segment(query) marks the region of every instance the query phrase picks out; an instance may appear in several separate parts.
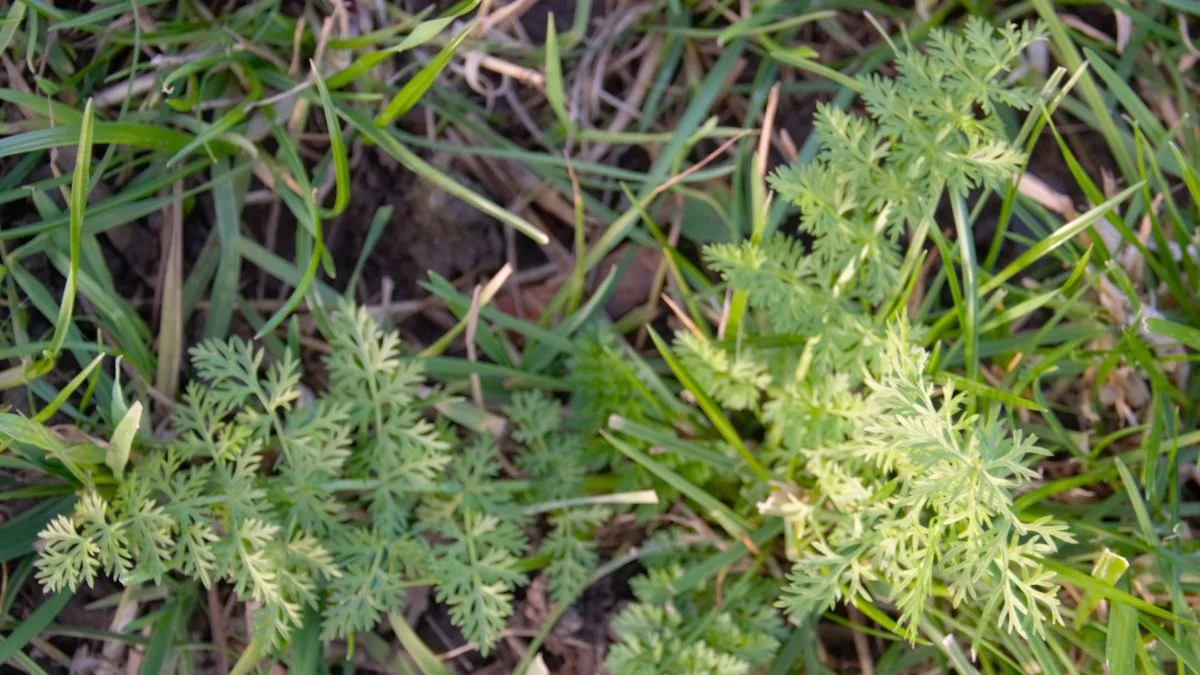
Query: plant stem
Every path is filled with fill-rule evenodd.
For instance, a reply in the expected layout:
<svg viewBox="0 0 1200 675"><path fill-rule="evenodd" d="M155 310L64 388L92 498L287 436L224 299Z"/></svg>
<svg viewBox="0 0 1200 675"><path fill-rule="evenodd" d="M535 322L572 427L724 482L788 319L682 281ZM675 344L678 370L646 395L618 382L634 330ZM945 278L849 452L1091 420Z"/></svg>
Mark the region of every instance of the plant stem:
<svg viewBox="0 0 1200 675"><path fill-rule="evenodd" d="M255 636L251 640L231 671L229 675L248 675L261 659L263 654L265 643L260 636Z"/></svg>

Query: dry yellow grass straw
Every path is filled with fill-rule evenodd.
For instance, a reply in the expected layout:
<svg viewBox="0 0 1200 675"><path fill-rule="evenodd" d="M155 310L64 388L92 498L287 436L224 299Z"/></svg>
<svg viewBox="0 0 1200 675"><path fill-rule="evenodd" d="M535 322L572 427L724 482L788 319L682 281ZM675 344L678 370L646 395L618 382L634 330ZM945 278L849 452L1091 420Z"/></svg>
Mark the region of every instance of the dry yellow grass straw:
<svg viewBox="0 0 1200 675"><path fill-rule="evenodd" d="M704 338L703 334L683 309L679 307L669 295L665 292L660 295L661 298L678 320L683 324L686 329L698 338Z"/></svg>
<svg viewBox="0 0 1200 675"><path fill-rule="evenodd" d="M657 187L652 192L647 202L656 197L714 161L719 157L731 146L743 137L754 133L754 130L742 130L732 136L697 163L669 179Z"/></svg>
<svg viewBox="0 0 1200 675"><path fill-rule="evenodd" d="M752 214L754 225L753 238L758 239L762 237L758 224L761 218L764 222L770 207L769 191L766 181L771 137L778 108L780 86L777 82L770 90L765 108L756 151L755 186L762 196L761 212ZM727 292L722 308L721 317L718 324L717 339L724 339L731 308L732 295Z"/></svg>
<svg viewBox="0 0 1200 675"><path fill-rule="evenodd" d="M478 326L479 314L482 308L490 302L513 274L513 269L511 265L506 263L486 285L475 287L467 318L466 333L465 337L468 360L473 363L477 361L477 350L475 338ZM478 407L483 408L484 404L480 379L478 373L472 372L470 376L471 387L474 401Z"/></svg>

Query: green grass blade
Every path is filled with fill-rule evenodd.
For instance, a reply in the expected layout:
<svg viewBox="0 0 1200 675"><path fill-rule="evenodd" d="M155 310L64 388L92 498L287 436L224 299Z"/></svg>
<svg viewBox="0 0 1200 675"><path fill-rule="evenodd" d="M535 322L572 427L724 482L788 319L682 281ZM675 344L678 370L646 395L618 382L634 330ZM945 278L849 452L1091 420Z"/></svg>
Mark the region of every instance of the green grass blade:
<svg viewBox="0 0 1200 675"><path fill-rule="evenodd" d="M283 259L249 238L243 237L237 241L238 251L244 260L266 271L275 278L292 286L299 285L306 271ZM336 304L339 296L336 292L326 284L318 280L313 283L314 292L318 294L322 303L329 305Z"/></svg>
<svg viewBox="0 0 1200 675"><path fill-rule="evenodd" d="M392 134L379 128L362 114L351 109L342 107L338 109L339 114L361 134L426 181L440 188L489 216L512 227L541 245L549 243L549 237L530 222L472 191L419 157L405 146Z"/></svg>
<svg viewBox="0 0 1200 675"><path fill-rule="evenodd" d="M413 660L424 675L451 675L449 671L437 656L419 637L402 615L391 612L388 616L390 626L405 651Z"/></svg>
<svg viewBox="0 0 1200 675"><path fill-rule="evenodd" d="M572 130L574 126L571 121L565 103L563 76L559 42L553 12L547 14L547 21L544 64L545 78L545 93L547 101L561 125L568 130Z"/></svg>
<svg viewBox="0 0 1200 675"><path fill-rule="evenodd" d="M369 227L354 268L347 281L345 294L347 298L354 298L367 261L378 242L386 226L390 223L395 208L389 204L384 204L378 208Z"/></svg>
<svg viewBox="0 0 1200 675"><path fill-rule="evenodd" d="M618 276L619 266L614 266L602 282L592 291L591 296L585 305L570 315L560 320L554 328L555 333L568 338L605 306ZM521 362L526 369L535 372L542 372L552 364L556 354L543 349L535 342L530 341L523 351Z"/></svg>
<svg viewBox="0 0 1200 675"><path fill-rule="evenodd" d="M981 398L997 401L1013 409L1022 408L1043 412L1047 409L1038 402L1022 397L1008 391L974 380L946 372L937 375L934 379L940 383L948 382L953 384L956 389L970 393Z"/></svg>
<svg viewBox="0 0 1200 675"><path fill-rule="evenodd" d="M1142 537L1145 542L1152 546L1156 545L1157 538L1145 503L1133 475L1122 460L1117 456L1115 463L1129 498L1129 502L1141 531Z"/></svg>
<svg viewBox="0 0 1200 675"><path fill-rule="evenodd" d="M455 55L462 44L472 32L475 25L473 21L465 27L430 60L417 74L413 76L389 102L375 120L375 124L380 127L386 126L412 109L433 84ZM331 105L327 110L333 110Z"/></svg>
<svg viewBox="0 0 1200 675"><path fill-rule="evenodd" d="M1087 106L1095 117L1100 132L1104 136L1122 174L1129 176L1134 175L1133 164L1119 130L1099 88L1089 73L1085 72L1078 79L1077 85ZM1059 16L1054 3L1050 0L1031 0L1033 6L1046 27L1065 67L1072 72L1079 71L1085 64L1068 29Z"/></svg>
<svg viewBox="0 0 1200 675"><path fill-rule="evenodd" d="M27 113L31 113L63 125L78 124L82 121L82 112L76 108L57 101L34 94L0 87L0 101L5 101L13 104Z"/></svg>
<svg viewBox="0 0 1200 675"><path fill-rule="evenodd" d="M464 358L442 357L423 357L422 362L425 366L425 371L432 377L446 381L460 380L474 373L482 377L502 380L505 388L522 387L533 387L547 391L566 391L569 387L561 378L535 374L527 371L480 361L470 361Z"/></svg>
<svg viewBox="0 0 1200 675"><path fill-rule="evenodd" d="M727 472L735 468L735 462L728 457L703 447L696 443L685 440L670 432L645 425L614 415L608 421L609 428L655 446L663 448L679 455L708 464L718 473Z"/></svg>
<svg viewBox="0 0 1200 675"><path fill-rule="evenodd" d="M822 10L771 21L779 16L786 16L785 14L766 11L756 14L751 14L750 18L739 21L722 30L717 38L717 44L722 45L735 38L748 35L754 35L781 32L787 29L818 21L835 17L837 12L830 10Z"/></svg>
<svg viewBox="0 0 1200 675"><path fill-rule="evenodd" d="M91 12L78 14L69 19L53 23L47 29L51 31L64 31L74 29L84 29L99 30L99 24L107 23L119 17L129 11L128 3L116 3L116 4ZM168 0L137 0L137 4L142 8L164 3Z"/></svg>
<svg viewBox="0 0 1200 675"><path fill-rule="evenodd" d="M4 17L3 25L0 29L0 53L6 52L25 14L26 6L23 0L14 0ZM33 40L33 35L28 38Z"/></svg>
<svg viewBox="0 0 1200 675"><path fill-rule="evenodd" d="M99 122L94 124L92 132L94 142L100 144L117 144L165 152L176 152L191 143L194 136L179 131L149 124L122 122ZM0 158L25 154L58 147L76 146L82 134L81 125L71 124L62 126L31 131L0 139ZM233 151L233 146L223 141L214 141L210 148L215 155L228 154Z"/></svg>
<svg viewBox="0 0 1200 675"><path fill-rule="evenodd" d="M232 180L222 180L230 171L228 160L219 160L213 167L212 171L214 180L213 197L215 224L219 252L212 283L209 306L204 319L203 335L205 339L224 339L229 333L241 275L241 256L239 248L242 202L240 198L242 191ZM193 275L197 272L193 264Z"/></svg>
<svg viewBox="0 0 1200 675"><path fill-rule="evenodd" d="M155 357L150 348L150 331L132 305L125 299L108 291L98 282L81 270L77 270L76 277L79 292L92 303L95 317L105 331L114 338L131 363L135 364L144 372L154 372ZM69 257L56 250L47 255L51 262L65 276L69 275L71 262Z"/></svg>
<svg viewBox="0 0 1200 675"><path fill-rule="evenodd" d="M647 174L645 182L638 193L638 200L618 218L614 220L593 245L586 259L586 268L591 269L613 250L625 237L640 218L642 209L647 207L654 190L670 175L685 154L692 135L708 116L713 105L725 88L729 72L741 61L746 45L746 38L738 38L731 42L722 52L720 57L707 70L702 84L689 99L686 109L675 124L676 130L670 141L665 145Z"/></svg>
<svg viewBox="0 0 1200 675"><path fill-rule="evenodd" d="M820 659L816 649L817 642L814 633L812 620L806 620L796 626L776 657L767 675L788 675L795 672L796 663L801 663L805 666L802 672L815 674L823 672L821 668Z"/></svg>
<svg viewBox="0 0 1200 675"><path fill-rule="evenodd" d="M350 194L350 175L347 151L341 129L329 90L320 74L317 65L310 61L311 70L321 99L325 120L330 139L330 149L335 171L335 203L331 210L322 210L322 215L329 220L341 214L349 204Z"/></svg>
<svg viewBox="0 0 1200 675"><path fill-rule="evenodd" d="M1087 592L1093 592L1113 603L1121 603L1126 604L1146 614L1182 624L1194 629L1200 629L1200 623L1174 614L1129 593L1104 584L1088 575L1081 572L1063 563L1049 559L1043 559L1042 563L1045 567L1059 576L1063 582L1076 586Z"/></svg>
<svg viewBox="0 0 1200 675"><path fill-rule="evenodd" d="M819 55L809 47L787 48L764 36L759 35L758 40L766 49L769 56L781 63L803 70L807 71L833 81L849 90L857 93L862 91L862 84L856 79L837 70L816 62L811 58Z"/></svg>
<svg viewBox="0 0 1200 675"><path fill-rule="evenodd" d="M311 195L304 202L308 215L315 227L310 258L303 275L285 303L259 328L255 335L256 340L273 331L286 320L309 292L317 277L325 249L321 231L321 218L314 200L315 196Z"/></svg>
<svg viewBox="0 0 1200 675"><path fill-rule="evenodd" d="M1156 639L1162 642L1173 655L1195 673L1200 673L1200 656L1197 652L1197 641L1184 642L1169 633L1154 621L1143 617L1139 622L1146 630L1153 634ZM1118 672L1110 670L1109 672Z"/></svg>
<svg viewBox="0 0 1200 675"><path fill-rule="evenodd" d="M1040 240L1007 265L998 273L980 286L980 293L985 294L994 290L1031 264L1059 247L1141 189L1143 183L1139 182L1123 190L1112 198L1095 207L1060 227L1048 236Z"/></svg>
<svg viewBox="0 0 1200 675"><path fill-rule="evenodd" d="M772 481L770 473L749 450L720 407L699 385L674 356L669 347L654 329L648 328L648 332L663 358L684 387L691 392L708 419L719 432L738 452L751 470L765 483Z"/></svg>
<svg viewBox="0 0 1200 675"><path fill-rule="evenodd" d="M1200 15L1200 0L1161 0L1161 4L1195 16Z"/></svg>
<svg viewBox="0 0 1200 675"><path fill-rule="evenodd" d="M423 22L415 27L412 32L399 43L396 48L399 51L415 48L431 40L452 23L457 18L464 15L472 10L479 4L479 0L462 0L443 12L438 18Z"/></svg>
<svg viewBox="0 0 1200 675"><path fill-rule="evenodd" d="M567 353L574 353L576 349L575 343L566 337L540 327L498 310L489 304L480 309L479 316L501 327L543 344L545 348L551 348ZM453 313L464 318L470 309L471 299L458 292L456 288L444 277L431 273L430 283L422 283L422 287L439 297Z"/></svg>
<svg viewBox="0 0 1200 675"><path fill-rule="evenodd" d="M1196 351L1200 352L1200 329L1159 318L1150 318L1145 320L1145 326L1152 332L1161 336L1169 338Z"/></svg>
<svg viewBox="0 0 1200 675"><path fill-rule="evenodd" d="M203 131L188 142L166 161L166 167L171 168L197 149L211 143L219 136L227 132L242 121L245 117L246 111L246 106L242 105L228 111L210 125Z"/></svg>
<svg viewBox="0 0 1200 675"><path fill-rule="evenodd" d="M747 535L749 527L743 518L734 512L725 504L669 467L604 430L600 434L618 451L666 483L700 507L736 540L740 540Z"/></svg>
<svg viewBox="0 0 1200 675"><path fill-rule="evenodd" d="M977 287L977 274L976 257L973 233L969 225L963 194L951 194L950 198L961 258L960 263L962 277L961 284L961 291L964 304L962 311L962 328L964 340L964 356L968 379L973 382L978 381L980 364L977 348L979 340L979 295Z"/></svg>
<svg viewBox="0 0 1200 675"><path fill-rule="evenodd" d="M165 667L168 656L169 657L177 628L177 622L181 616L183 600L177 597L170 600L162 610L150 636L150 641L145 653L139 675L155 675L168 671Z"/></svg>
<svg viewBox="0 0 1200 675"><path fill-rule="evenodd" d="M333 74L327 80L327 85L332 89L338 89L357 80L376 66L394 55L419 46L433 39L456 19L475 8L481 0L462 0L443 12L438 18L419 23L403 40L393 47L365 54L357 59L344 69Z"/></svg>
<svg viewBox="0 0 1200 675"><path fill-rule="evenodd" d="M8 272L34 308L51 322L57 315L58 302L47 288L31 274L19 266L14 266ZM93 359L96 350L94 342L84 337L77 326L72 323L69 329L68 341L64 345L64 349L68 346L77 363L83 367ZM40 351L36 352L25 351L23 355L31 357L45 353L50 344L47 340L45 343L29 343L26 347L36 346ZM32 370L48 370L55 365L53 361L39 359ZM112 384L107 375L101 372L102 381L106 386ZM100 396L105 397L107 393L101 392Z"/></svg>
<svg viewBox="0 0 1200 675"><path fill-rule="evenodd" d="M21 594L21 591L29 577L35 572L35 560L31 557L27 557L16 565L11 566L6 586L3 590L3 594L0 598L0 617L5 617L9 615L15 602Z"/></svg>
<svg viewBox="0 0 1200 675"><path fill-rule="evenodd" d="M1175 143L1170 143L1169 146L1172 153L1176 159L1177 163L1181 168L1181 174L1192 200L1196 204L1200 204L1200 179L1195 168L1185 159L1182 152Z"/></svg>
<svg viewBox="0 0 1200 675"><path fill-rule="evenodd" d="M73 315L77 284L78 270L84 214L87 208L87 194L90 181L90 170L92 154L94 113L93 102L90 98L86 104L79 136L75 167L71 186L69 206L70 213L69 228L70 268L53 334L52 342L46 356L51 360L56 360L67 337L67 331Z"/></svg>
<svg viewBox="0 0 1200 675"><path fill-rule="evenodd" d="M323 672L324 664L322 660L324 650L320 638L320 630L321 618L319 609L312 605L306 605L303 611L301 626L294 632L291 639L290 656L288 662L289 672L303 673L316 675Z"/></svg>
<svg viewBox="0 0 1200 675"><path fill-rule="evenodd" d="M0 664L8 662L26 647L47 626L58 616L72 596L70 592L62 591L45 599L29 616L19 623L15 629L6 636L0 639Z"/></svg>
<svg viewBox="0 0 1200 675"><path fill-rule="evenodd" d="M1128 112L1143 132L1148 134L1156 146L1166 135L1166 131L1150 109L1122 77L1111 68L1106 61L1090 48L1084 47L1083 52L1090 66L1112 94Z"/></svg>
<svg viewBox="0 0 1200 675"><path fill-rule="evenodd" d="M1137 610L1128 605L1117 603L1110 609L1107 625L1107 632L1105 648L1105 659L1106 673L1136 673L1137 647L1141 647L1137 627Z"/></svg>
<svg viewBox="0 0 1200 675"><path fill-rule="evenodd" d="M31 553L38 535L50 521L59 515L66 513L73 507L76 497L72 494L53 499L48 499L40 502L13 518L0 525L0 563L6 563Z"/></svg>
<svg viewBox="0 0 1200 675"><path fill-rule="evenodd" d="M760 550L782 533L784 528L782 519L774 517L747 537L734 543L724 550L688 567L682 575L670 582L670 590L677 596L709 580L721 570L729 567L751 553L750 545Z"/></svg>

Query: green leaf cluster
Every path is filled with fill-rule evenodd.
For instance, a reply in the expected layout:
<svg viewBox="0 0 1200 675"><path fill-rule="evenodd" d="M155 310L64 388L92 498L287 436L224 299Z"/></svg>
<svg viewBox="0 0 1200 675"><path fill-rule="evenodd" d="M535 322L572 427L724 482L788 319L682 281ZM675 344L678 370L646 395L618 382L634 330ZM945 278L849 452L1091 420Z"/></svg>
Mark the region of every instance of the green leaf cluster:
<svg viewBox="0 0 1200 675"><path fill-rule="evenodd" d="M448 396L425 383L420 360L403 356L397 333L383 331L366 311L346 305L331 317L328 340L333 348L322 361L329 387L314 398L302 396L300 363L291 355L267 364L264 351L240 339L204 342L190 352L196 376L173 415L169 440L138 439L142 456L117 476L98 460L73 512L57 517L43 530L37 576L48 590L75 589L105 574L122 583L163 582L169 575L205 585L227 584L239 598L255 606L255 635L282 650L310 607L319 612L321 639L330 641L373 629L383 614L402 610L410 588L431 585L466 638L487 654L513 611L514 592L528 580L530 555L545 560L554 598L572 598L589 576L597 558L586 537L609 513L592 505L538 509L539 502L572 494L581 487L582 468L573 464L579 439L561 429L558 404L536 393L517 398L511 407L524 481L501 475L499 440L485 436L468 437L429 410ZM526 534L534 513L548 511L553 533L536 547Z"/></svg>
<svg viewBox="0 0 1200 675"><path fill-rule="evenodd" d="M611 672L626 675L665 675L701 673L716 675L739 675L756 672L775 658L786 630L780 616L771 607L769 602L774 584L761 578L746 578L723 597L717 597L715 584L703 584L684 594L676 594L671 585L682 577L684 571L678 560L654 564L647 573L630 581L637 600L614 618L612 628L619 640L606 657L605 665Z"/></svg>
<svg viewBox="0 0 1200 675"><path fill-rule="evenodd" d="M814 121L820 150L809 164L780 169L769 178L773 189L800 208L799 236L781 234L705 247L704 259L749 311L729 321L739 333L719 340L692 329L677 333L670 354L695 385L680 384L716 402L771 474L771 482L740 471L736 513L784 520L786 551L793 568L774 603L799 621L856 598L896 608L898 632L914 640L925 612L947 588L952 605L969 602L984 621L1024 636L1045 634L1047 623L1061 622L1057 583L1043 562L1072 538L1063 525L1049 518L1030 520L1013 511L1013 492L1038 477L1028 464L1046 453L1031 436L1013 431L999 407L932 381L927 353L918 346L921 330L892 310L903 305L908 273L902 261L901 235L929 231L937 205L949 194L964 198L978 187L1003 188L1027 159L1006 133L1001 108L1027 110L1037 102L1033 91L1000 79L1023 50L1043 35L1038 27L996 29L974 18L960 31L933 30L924 50L908 45L897 52L895 78L872 76L859 79L866 115L821 105ZM617 624L622 643L611 658L616 673L641 673L637 661L656 662L658 652L685 649L660 637L683 629L668 609L641 603ZM714 653L702 672L747 672ZM714 483L701 483L711 493L731 495ZM723 456L739 457L728 442Z"/></svg>

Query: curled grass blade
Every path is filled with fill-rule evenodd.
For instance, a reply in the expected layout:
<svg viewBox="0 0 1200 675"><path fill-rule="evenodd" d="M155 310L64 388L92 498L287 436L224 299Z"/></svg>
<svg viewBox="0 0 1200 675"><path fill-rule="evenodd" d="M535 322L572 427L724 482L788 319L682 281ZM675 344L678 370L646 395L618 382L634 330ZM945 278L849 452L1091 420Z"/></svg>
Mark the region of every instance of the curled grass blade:
<svg viewBox="0 0 1200 675"><path fill-rule="evenodd" d="M335 218L343 212L349 204L350 194L350 176L347 152L339 121L337 117L330 92L315 63L310 61L311 71L321 99L325 120L330 140L330 151L333 161L335 173L335 203L331 209L322 211L323 217L330 219Z"/></svg>
<svg viewBox="0 0 1200 675"><path fill-rule="evenodd" d="M53 399L36 414L32 418L34 422L45 423L63 406L74 392L87 381L94 370L100 365L104 358L105 354L100 354L64 386Z"/></svg>

